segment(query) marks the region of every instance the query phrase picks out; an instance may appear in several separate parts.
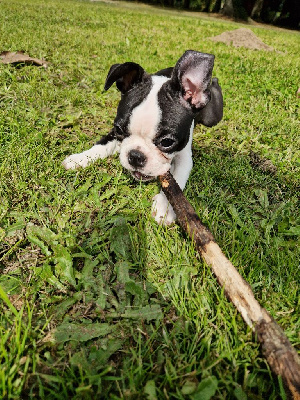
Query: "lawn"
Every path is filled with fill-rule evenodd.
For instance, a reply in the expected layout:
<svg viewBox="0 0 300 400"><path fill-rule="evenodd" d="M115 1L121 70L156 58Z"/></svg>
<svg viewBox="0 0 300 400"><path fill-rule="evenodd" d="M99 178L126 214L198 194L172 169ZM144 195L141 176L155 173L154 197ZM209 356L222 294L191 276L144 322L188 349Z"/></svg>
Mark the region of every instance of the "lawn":
<svg viewBox="0 0 300 400"><path fill-rule="evenodd" d="M32 57L43 58L49 62L49 67L0 65L0 398L9 399L202 399L286 399L281 380L271 373L249 328L226 298L211 271L198 256L192 243L178 225L159 227L151 218L151 199L159 190L158 183L137 183L122 168L116 155L82 170L66 172L61 164L67 155L87 149L109 130L113 122L119 97L116 87L103 93L105 78L111 64L128 61L137 62L150 72L173 65L187 48L215 54L214 76L218 76L224 95L224 120L214 128L196 127L193 147L194 167L184 192L204 223L210 228L223 251L251 286L257 299L281 325L292 344L299 349L300 316L299 301L300 218L299 214L300 148L299 98L295 95L299 86L299 33L252 24L251 30L275 51L256 51L213 42L208 38L244 25L203 15L160 9L133 3L94 2L70 0L0 0L0 50L23 50Z"/></svg>

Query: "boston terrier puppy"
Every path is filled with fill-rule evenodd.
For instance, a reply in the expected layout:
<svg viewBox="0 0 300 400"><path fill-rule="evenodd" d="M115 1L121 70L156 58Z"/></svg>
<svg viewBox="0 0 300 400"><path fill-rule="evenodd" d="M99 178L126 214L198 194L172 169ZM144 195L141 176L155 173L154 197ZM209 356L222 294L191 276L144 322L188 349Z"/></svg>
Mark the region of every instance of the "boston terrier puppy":
<svg viewBox="0 0 300 400"><path fill-rule="evenodd" d="M87 166L98 159L102 159L119 151L122 166L130 172L135 179L145 181L152 180L170 170L181 189L184 189L193 165L192 158L192 135L195 124L200 123L209 127L216 125L223 117L223 97L217 78L212 78L212 73L214 62L214 55L190 50L184 53L174 67L168 68L151 75L146 72L140 65L132 62L111 65L104 88L106 91L115 83L121 94L113 129L90 149L81 153L68 156L63 163L65 169L74 169ZM162 191L153 198L152 215L158 223L169 225L177 218L174 212Z"/></svg>

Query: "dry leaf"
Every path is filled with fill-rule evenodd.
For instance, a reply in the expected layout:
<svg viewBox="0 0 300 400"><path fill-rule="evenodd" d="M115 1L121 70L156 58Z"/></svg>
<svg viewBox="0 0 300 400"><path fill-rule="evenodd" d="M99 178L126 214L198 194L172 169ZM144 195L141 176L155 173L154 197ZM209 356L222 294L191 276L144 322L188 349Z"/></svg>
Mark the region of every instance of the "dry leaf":
<svg viewBox="0 0 300 400"><path fill-rule="evenodd" d="M0 61L4 64L11 64L16 65L23 64L28 65L43 66L45 69L48 65L48 64L45 60L41 60L36 58L33 58L27 55L23 52L21 51L13 52L7 51L3 51L0 55Z"/></svg>

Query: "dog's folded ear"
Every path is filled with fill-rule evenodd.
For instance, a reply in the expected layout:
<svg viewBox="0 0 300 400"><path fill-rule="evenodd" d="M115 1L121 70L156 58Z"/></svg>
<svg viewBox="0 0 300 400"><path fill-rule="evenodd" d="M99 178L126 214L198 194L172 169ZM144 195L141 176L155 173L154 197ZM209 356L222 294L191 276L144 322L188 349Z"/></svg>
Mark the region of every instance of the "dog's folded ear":
<svg viewBox="0 0 300 400"><path fill-rule="evenodd" d="M206 106L206 105L210 100L210 87L214 62L214 55L188 50L182 56L175 65L171 79L171 83L176 90L179 90L184 101L195 110L199 110Z"/></svg>
<svg viewBox="0 0 300 400"><path fill-rule="evenodd" d="M118 89L123 93L127 92L135 84L141 81L145 73L144 69L138 64L131 62L127 62L122 64L116 64L112 65L107 76L104 88L107 91L113 84L115 82Z"/></svg>

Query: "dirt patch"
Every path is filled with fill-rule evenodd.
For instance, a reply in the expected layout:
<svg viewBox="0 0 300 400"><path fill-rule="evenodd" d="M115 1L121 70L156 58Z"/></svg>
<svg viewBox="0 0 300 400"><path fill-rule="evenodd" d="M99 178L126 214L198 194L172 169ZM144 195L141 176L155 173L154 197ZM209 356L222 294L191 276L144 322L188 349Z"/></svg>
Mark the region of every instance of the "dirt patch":
<svg viewBox="0 0 300 400"><path fill-rule="evenodd" d="M209 39L218 42L222 42L228 45L232 45L238 48L243 47L255 50L260 50L273 51L274 49L266 44L253 33L250 29L246 28L242 28L231 31L227 31L217 36L213 37Z"/></svg>
<svg viewBox="0 0 300 400"><path fill-rule="evenodd" d="M275 174L276 174L277 170L277 169L271 161L267 159L261 157L256 153L252 151L251 150L249 155L250 157L250 162L253 168L256 168L266 173Z"/></svg>

